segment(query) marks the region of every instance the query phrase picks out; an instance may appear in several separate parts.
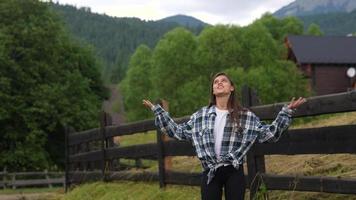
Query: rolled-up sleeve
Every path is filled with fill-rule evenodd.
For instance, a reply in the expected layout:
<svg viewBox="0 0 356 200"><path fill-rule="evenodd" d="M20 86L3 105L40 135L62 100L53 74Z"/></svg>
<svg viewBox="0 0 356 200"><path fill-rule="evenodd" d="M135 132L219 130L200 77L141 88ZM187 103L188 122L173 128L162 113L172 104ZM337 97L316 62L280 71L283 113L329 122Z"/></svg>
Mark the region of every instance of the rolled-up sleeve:
<svg viewBox="0 0 356 200"><path fill-rule="evenodd" d="M178 124L170 117L168 112L167 112L159 105L155 105L152 109L155 115L155 125L164 133L165 133L169 136L175 138L179 140L189 140L189 142L192 138L193 128L194 126L195 116L194 114L191 116L189 121L184 123Z"/></svg>
<svg viewBox="0 0 356 200"><path fill-rule="evenodd" d="M292 115L294 111L295 110L289 109L287 105L284 105L282 109L278 114L276 118L271 124L267 124L261 121L260 120L255 114L254 117L254 129L258 132L258 136L257 138L258 142L262 143L267 141L268 142L274 142L278 141L284 131L287 130L290 125L292 121Z"/></svg>

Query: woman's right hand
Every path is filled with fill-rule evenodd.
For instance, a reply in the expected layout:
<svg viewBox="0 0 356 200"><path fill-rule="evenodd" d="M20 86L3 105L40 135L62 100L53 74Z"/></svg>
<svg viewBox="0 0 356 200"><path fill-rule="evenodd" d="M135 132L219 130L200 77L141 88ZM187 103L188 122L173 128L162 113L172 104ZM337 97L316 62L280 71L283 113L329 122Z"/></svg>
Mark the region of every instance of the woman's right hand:
<svg viewBox="0 0 356 200"><path fill-rule="evenodd" d="M154 106L149 100L143 99L143 101L142 101L144 106L152 110Z"/></svg>

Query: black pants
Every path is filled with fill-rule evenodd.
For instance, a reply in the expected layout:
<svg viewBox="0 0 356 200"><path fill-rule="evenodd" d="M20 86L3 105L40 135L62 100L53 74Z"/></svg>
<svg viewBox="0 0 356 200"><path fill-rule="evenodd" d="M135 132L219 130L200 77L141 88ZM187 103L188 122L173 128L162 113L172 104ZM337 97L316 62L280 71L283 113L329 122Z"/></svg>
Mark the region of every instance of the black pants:
<svg viewBox="0 0 356 200"><path fill-rule="evenodd" d="M243 200L244 198L245 190L246 186L243 168L242 164L237 171L231 164L227 166L223 166L218 168L212 181L207 185L207 178L208 170L204 171L203 173L201 187L201 192L202 200L222 200L222 192L224 187L224 194L226 200Z"/></svg>

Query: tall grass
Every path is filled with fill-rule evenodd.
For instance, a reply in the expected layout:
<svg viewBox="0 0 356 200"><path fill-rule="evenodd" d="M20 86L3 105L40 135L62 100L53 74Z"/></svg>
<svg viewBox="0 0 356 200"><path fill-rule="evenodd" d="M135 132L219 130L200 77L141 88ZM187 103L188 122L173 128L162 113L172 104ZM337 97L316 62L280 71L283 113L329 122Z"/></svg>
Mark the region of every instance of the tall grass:
<svg viewBox="0 0 356 200"><path fill-rule="evenodd" d="M180 200L196 200L200 199L200 187L185 186L169 185L164 189L160 189L158 183L139 182L121 181L117 181L119 182L107 183L100 182L85 184L72 190L69 194L66 195L61 199L66 200L165 200L169 199Z"/></svg>
<svg viewBox="0 0 356 200"><path fill-rule="evenodd" d="M63 200L89 200L93 199L106 200L106 199L119 200L153 200L200 199L200 187L168 185L165 189L160 189L157 183L119 181L111 183L104 183L100 182L81 185L70 192L61 198ZM306 155L284 156L275 155L271 156L265 156L267 173L280 174L297 174L309 176L319 176L356 177L356 155L348 154L343 154L333 155L326 154L322 155ZM259 199L282 200L288 199L295 200L315 200L319 199L332 200L356 200L356 195L348 195L308 192L286 191L269 191L265 189ZM349 124L356 124L356 112L343 113L313 117L302 119L295 119L291 128L307 128L342 125ZM190 172L197 172L201 170L199 160L195 157L182 156L172 158L173 168L175 170ZM147 133L124 136L119 139L121 146L127 146L146 143L156 142L156 135L155 130ZM157 165L153 164L148 170L157 171ZM249 196L247 191L245 200Z"/></svg>

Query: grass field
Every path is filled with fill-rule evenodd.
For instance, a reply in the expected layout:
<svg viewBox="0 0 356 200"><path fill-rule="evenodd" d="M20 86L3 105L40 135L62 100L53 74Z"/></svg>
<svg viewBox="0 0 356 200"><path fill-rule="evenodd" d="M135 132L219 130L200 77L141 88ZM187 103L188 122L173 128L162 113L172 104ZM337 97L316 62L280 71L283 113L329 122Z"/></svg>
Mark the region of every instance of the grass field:
<svg viewBox="0 0 356 200"><path fill-rule="evenodd" d="M63 188L61 187L57 187L49 188L45 187L43 188L28 188L10 189L1 189L0 191L0 195L7 194L13 194L24 193L22 194L31 193L59 193L63 192Z"/></svg>
<svg viewBox="0 0 356 200"><path fill-rule="evenodd" d="M134 200L159 200L200 199L200 191L199 187L169 185L164 189L160 189L158 182L139 182L120 181L111 183L104 183L100 182L85 184L74 188L66 195L59 191L56 192L57 196L49 198L56 200L89 200L93 199L108 200ZM356 177L356 155L348 154L340 154L334 155L324 154L322 155L307 155L285 156L265 156L266 160L266 169L268 173L280 174L328 176L341 177ZM291 129L344 125L349 124L356 124L356 111L349 113L342 113L317 117L313 117L306 119L295 119ZM272 200L282 200L286 199L303 200L314 200L318 199L333 200L356 200L356 195L345 195L322 193L287 191L267 191L265 194ZM201 172L200 163L196 157L181 156L172 158L172 166L173 170L189 172ZM143 134L138 134L117 138L120 142L121 146L156 142L156 136L155 132L150 132ZM157 171L157 163L153 161L144 161L144 165L149 167L144 170L153 171ZM248 191L245 199L248 199ZM134 162L128 160L124 162Z"/></svg>
<svg viewBox="0 0 356 200"><path fill-rule="evenodd" d="M197 200L200 198L199 193L199 187L191 187L185 186L169 185L164 189L160 189L157 183L137 182L121 181L111 183L104 183L100 182L89 184L82 185L81 187L76 188L68 194L63 197L64 200L77 200L81 199L90 200L98 200L96 199L105 200L142 200L146 199L159 200L171 199L178 200Z"/></svg>

